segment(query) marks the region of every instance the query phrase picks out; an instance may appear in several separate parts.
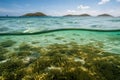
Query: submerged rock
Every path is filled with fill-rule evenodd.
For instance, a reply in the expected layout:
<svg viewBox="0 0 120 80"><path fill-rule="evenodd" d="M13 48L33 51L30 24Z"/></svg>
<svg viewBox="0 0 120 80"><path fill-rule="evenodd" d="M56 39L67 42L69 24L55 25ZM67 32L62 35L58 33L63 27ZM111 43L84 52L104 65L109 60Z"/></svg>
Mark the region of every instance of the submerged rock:
<svg viewBox="0 0 120 80"><path fill-rule="evenodd" d="M75 58L74 61L76 62L80 62L81 64L85 64L85 60L79 58Z"/></svg>
<svg viewBox="0 0 120 80"><path fill-rule="evenodd" d="M61 70L61 67L60 67L51 66L46 69L48 70Z"/></svg>
<svg viewBox="0 0 120 80"><path fill-rule="evenodd" d="M30 56L26 57L22 59L23 63L28 63L32 62L37 58L35 57Z"/></svg>

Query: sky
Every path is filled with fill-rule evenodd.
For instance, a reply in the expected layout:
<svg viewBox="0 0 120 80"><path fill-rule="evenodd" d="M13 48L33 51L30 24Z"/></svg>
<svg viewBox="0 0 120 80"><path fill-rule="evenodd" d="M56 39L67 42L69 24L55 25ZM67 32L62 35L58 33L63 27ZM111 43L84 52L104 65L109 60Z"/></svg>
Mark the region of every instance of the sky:
<svg viewBox="0 0 120 80"><path fill-rule="evenodd" d="M94 16L105 13L110 14L114 16L120 16L120 0L0 0L0 16L7 16L5 15L14 16L18 16L22 15L26 13L41 12L42 12L48 15L55 16L60 16L68 14L74 14L76 15L86 13Z"/></svg>

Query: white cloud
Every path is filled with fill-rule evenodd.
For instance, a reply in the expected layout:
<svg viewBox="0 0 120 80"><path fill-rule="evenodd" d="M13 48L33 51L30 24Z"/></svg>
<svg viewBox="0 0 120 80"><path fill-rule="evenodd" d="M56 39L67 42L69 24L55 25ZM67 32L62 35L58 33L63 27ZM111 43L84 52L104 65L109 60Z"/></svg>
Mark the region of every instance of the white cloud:
<svg viewBox="0 0 120 80"><path fill-rule="evenodd" d="M68 13L75 13L77 11L73 10L67 10Z"/></svg>
<svg viewBox="0 0 120 80"><path fill-rule="evenodd" d="M108 3L110 0L101 0L98 4L100 5Z"/></svg>
<svg viewBox="0 0 120 80"><path fill-rule="evenodd" d="M88 9L91 7L87 6L81 5L76 8L83 10Z"/></svg>

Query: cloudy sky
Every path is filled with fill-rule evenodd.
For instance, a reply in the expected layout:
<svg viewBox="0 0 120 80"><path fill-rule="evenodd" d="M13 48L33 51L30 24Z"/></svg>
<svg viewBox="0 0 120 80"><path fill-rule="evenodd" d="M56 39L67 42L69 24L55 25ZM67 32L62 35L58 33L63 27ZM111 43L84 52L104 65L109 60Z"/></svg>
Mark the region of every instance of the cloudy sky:
<svg viewBox="0 0 120 80"><path fill-rule="evenodd" d="M116 16L120 16L120 0L0 0L0 16L10 15L13 16L18 16L26 13L33 12L42 12L48 15L52 15L59 16L69 14L78 14L87 13L92 15L96 15L104 13L106 13Z"/></svg>

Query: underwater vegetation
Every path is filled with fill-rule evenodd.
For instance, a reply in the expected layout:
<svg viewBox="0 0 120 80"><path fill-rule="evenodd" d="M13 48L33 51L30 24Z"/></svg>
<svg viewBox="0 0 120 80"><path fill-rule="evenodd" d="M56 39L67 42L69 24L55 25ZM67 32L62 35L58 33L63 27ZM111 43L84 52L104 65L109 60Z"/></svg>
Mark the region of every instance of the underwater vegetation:
<svg viewBox="0 0 120 80"><path fill-rule="evenodd" d="M15 41L11 40L7 40L2 42L1 41L0 46L5 47L10 47L16 43Z"/></svg>
<svg viewBox="0 0 120 80"><path fill-rule="evenodd" d="M52 44L45 47L35 46L22 42L18 47L13 50L15 51L6 56L8 58L5 62L2 58L3 54L5 53L9 53L9 50L6 49L5 46L0 46L0 80L120 80L120 55L104 51L105 50L102 50L103 45L102 42L91 43L82 45L78 45L77 43L73 42L68 43L64 44Z"/></svg>
<svg viewBox="0 0 120 80"><path fill-rule="evenodd" d="M110 37L109 39L108 37L108 40L113 41L120 41L120 37L113 37L115 38Z"/></svg>
<svg viewBox="0 0 120 80"><path fill-rule="evenodd" d="M61 40L65 38L63 37L57 37L54 39L59 40Z"/></svg>
<svg viewBox="0 0 120 80"><path fill-rule="evenodd" d="M16 42L12 40L5 40L7 41L0 42L0 61L5 59L5 57L6 59L5 54L8 53L8 49L6 48L13 46Z"/></svg>
<svg viewBox="0 0 120 80"><path fill-rule="evenodd" d="M8 50L1 46L0 47L0 61L5 59L4 54L8 52Z"/></svg>

